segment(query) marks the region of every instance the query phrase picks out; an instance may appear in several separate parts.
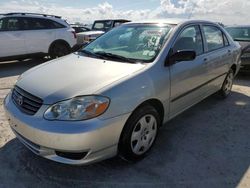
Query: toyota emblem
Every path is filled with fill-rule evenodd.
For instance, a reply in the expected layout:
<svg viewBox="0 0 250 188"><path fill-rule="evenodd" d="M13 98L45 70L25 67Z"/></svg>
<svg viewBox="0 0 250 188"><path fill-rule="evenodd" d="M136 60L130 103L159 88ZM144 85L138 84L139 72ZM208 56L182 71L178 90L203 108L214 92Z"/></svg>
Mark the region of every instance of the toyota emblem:
<svg viewBox="0 0 250 188"><path fill-rule="evenodd" d="M23 97L22 96L18 96L17 98L17 102L21 107L23 104Z"/></svg>

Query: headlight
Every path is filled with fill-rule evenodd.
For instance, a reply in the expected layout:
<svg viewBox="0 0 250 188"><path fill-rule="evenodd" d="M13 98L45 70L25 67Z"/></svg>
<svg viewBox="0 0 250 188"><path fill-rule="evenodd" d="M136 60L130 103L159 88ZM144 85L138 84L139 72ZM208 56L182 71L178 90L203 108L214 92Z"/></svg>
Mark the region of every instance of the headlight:
<svg viewBox="0 0 250 188"><path fill-rule="evenodd" d="M108 107L110 102L108 98L100 96L82 96L80 97L76 97L65 101L59 102L53 105L47 109L44 115L44 118L48 120L56 120L73 121L90 119L98 116L104 113Z"/></svg>

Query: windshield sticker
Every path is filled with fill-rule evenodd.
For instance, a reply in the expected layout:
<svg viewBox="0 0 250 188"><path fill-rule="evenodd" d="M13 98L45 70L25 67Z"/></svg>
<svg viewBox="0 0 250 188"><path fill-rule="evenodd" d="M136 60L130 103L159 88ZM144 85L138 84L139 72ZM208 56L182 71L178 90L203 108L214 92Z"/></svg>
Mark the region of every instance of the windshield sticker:
<svg viewBox="0 0 250 188"><path fill-rule="evenodd" d="M150 51L148 54L148 56L153 57L156 55L155 51Z"/></svg>
<svg viewBox="0 0 250 188"><path fill-rule="evenodd" d="M143 52L143 56L154 57L156 54L156 52L154 51L144 50Z"/></svg>
<svg viewBox="0 0 250 188"><path fill-rule="evenodd" d="M150 52L149 50L144 50L143 52L143 56L148 56Z"/></svg>

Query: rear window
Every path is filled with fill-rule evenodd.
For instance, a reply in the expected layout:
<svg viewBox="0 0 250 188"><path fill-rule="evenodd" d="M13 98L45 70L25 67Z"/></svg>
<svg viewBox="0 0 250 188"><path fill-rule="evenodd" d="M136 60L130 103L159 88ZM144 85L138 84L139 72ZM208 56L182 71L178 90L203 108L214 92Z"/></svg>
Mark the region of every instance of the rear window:
<svg viewBox="0 0 250 188"><path fill-rule="evenodd" d="M250 28L240 27L227 27L226 29L230 35L231 35L234 40L243 41L250 41Z"/></svg>
<svg viewBox="0 0 250 188"><path fill-rule="evenodd" d="M107 31L107 30L111 29L112 25L112 21L96 21L93 26L92 29L95 30Z"/></svg>
<svg viewBox="0 0 250 188"><path fill-rule="evenodd" d="M34 30L51 29L63 28L66 26L63 26L63 25L52 20L39 18L22 18L22 23L24 31L25 30Z"/></svg>

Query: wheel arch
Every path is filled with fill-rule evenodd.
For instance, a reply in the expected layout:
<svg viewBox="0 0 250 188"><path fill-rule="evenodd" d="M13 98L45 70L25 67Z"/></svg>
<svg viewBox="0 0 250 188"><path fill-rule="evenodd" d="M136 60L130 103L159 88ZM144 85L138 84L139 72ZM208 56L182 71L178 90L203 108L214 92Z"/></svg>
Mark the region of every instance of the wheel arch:
<svg viewBox="0 0 250 188"><path fill-rule="evenodd" d="M237 68L236 64L234 64L230 67L233 71L234 75L236 75Z"/></svg>
<svg viewBox="0 0 250 188"><path fill-rule="evenodd" d="M164 116L165 111L164 113L164 107L162 103L159 99L151 98L153 99L149 99L143 102L135 108L135 109L132 113L142 106L145 105L149 104L150 105L154 107L159 114L160 115L161 123L163 122Z"/></svg>

